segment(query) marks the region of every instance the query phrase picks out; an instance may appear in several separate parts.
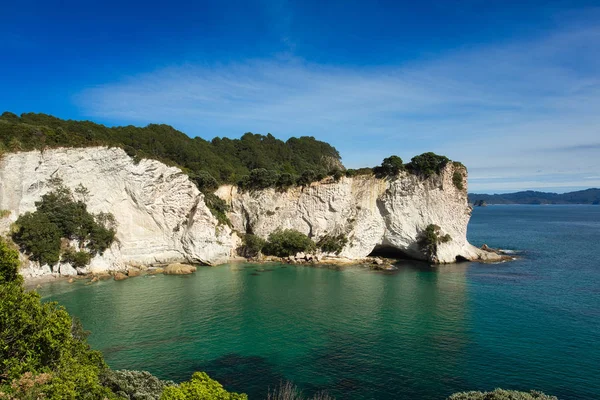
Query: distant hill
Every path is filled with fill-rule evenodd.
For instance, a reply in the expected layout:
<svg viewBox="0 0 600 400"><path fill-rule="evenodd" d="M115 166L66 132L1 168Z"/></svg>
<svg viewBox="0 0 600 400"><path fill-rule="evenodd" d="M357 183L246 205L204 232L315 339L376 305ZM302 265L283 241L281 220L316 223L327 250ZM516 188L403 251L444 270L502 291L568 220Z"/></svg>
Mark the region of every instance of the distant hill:
<svg viewBox="0 0 600 400"><path fill-rule="evenodd" d="M481 194L469 193L469 202L474 204L478 202L484 202L488 204L600 204L600 189L595 188L571 192L562 194L534 191L524 191L512 193L500 194Z"/></svg>

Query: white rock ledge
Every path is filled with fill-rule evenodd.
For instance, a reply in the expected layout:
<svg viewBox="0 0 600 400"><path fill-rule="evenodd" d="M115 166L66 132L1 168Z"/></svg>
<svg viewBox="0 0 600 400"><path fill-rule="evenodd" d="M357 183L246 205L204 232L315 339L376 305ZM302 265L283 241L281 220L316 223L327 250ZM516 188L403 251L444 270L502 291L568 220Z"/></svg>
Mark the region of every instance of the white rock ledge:
<svg viewBox="0 0 600 400"><path fill-rule="evenodd" d="M203 196L181 170L154 160L142 160L137 164L120 148L93 147L89 148L66 148L5 154L0 161L0 210L10 210L10 215L0 220L0 233L6 234L19 215L35 209L35 204L49 189L46 183L52 176L59 176L71 189L82 183L90 192L88 207L91 212L111 212L118 223L117 242L103 254L92 259L88 272L100 272L126 269L128 265L145 265L159 263L189 262L212 265L224 263L234 257L241 240L235 232L252 232L264 237L277 228L293 228L310 235L315 241L326 234L345 233L350 241L339 257L347 259L363 259L379 246L395 249L417 259L425 258L418 248L417 237L429 224L439 225L443 233L451 236L453 240L439 246L437 257L439 263L453 263L458 257L470 260L497 260L500 255L478 249L467 242L466 231L471 211L467 201L466 190L458 190L452 183L453 165L449 164L440 175L424 180L409 174L403 174L396 180L385 180L363 176L343 178L337 183L327 179L304 188L293 188L282 193L271 189L242 194L233 186L222 186L216 193L233 207L229 215L234 229L220 225L203 201ZM28 263L22 271L31 277L53 273L49 267ZM63 275L74 275L78 271L60 266L56 271Z"/></svg>

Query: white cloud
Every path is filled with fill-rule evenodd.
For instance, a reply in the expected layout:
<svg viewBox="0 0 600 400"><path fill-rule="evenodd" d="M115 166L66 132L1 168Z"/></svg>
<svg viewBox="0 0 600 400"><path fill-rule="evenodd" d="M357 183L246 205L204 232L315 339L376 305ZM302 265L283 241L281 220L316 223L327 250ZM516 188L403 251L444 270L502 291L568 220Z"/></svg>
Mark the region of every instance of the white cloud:
<svg viewBox="0 0 600 400"><path fill-rule="evenodd" d="M124 123L168 123L190 134L210 138L214 136L238 136L245 131L270 132L283 138L295 135L313 135L338 147L347 165L353 167L378 164L384 156L394 153L406 159L425 151L435 151L462 161L471 169L472 190L494 189L511 190L549 187L600 186L600 179L583 179L595 175L600 168L600 158L593 149L598 146L600 119L600 27L580 26L532 40L455 53L438 59L404 65L354 68L316 65L297 59L250 60L236 64L190 65L175 66L88 89L78 95L75 101L91 116Z"/></svg>

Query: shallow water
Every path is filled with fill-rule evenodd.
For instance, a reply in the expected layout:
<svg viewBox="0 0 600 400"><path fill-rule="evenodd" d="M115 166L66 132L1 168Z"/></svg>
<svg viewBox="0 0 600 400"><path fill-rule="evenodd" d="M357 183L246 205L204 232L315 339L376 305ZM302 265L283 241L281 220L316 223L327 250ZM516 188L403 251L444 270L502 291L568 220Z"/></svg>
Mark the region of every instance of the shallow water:
<svg viewBox="0 0 600 400"><path fill-rule="evenodd" d="M310 394L324 388L339 399L442 399L455 391L492 388L538 389L565 399L599 399L600 391L600 206L493 206L475 209L469 228L470 242L519 251L522 258L514 262L490 265L468 263L432 268L423 263L403 262L395 272L374 272L358 265L340 270L299 266L235 264L217 267L201 267L195 275L142 277L119 282L107 281L89 285L56 282L39 289L46 300L58 300L91 331L90 344L103 352L111 368L145 369L165 379L187 380L193 371L205 370L228 389L249 393L251 399L263 399L268 387L290 379Z"/></svg>

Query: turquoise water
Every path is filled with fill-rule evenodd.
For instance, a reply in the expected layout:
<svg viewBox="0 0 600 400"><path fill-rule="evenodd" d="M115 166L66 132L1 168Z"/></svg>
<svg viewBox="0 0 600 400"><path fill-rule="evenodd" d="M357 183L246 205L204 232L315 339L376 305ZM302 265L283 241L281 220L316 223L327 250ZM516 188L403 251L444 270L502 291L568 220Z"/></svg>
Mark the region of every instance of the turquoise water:
<svg viewBox="0 0 600 400"><path fill-rule="evenodd" d="M486 244L522 252L520 261L491 265L464 263L436 268L413 262L401 262L397 271L390 273L373 272L359 265L339 270L298 266L239 264L200 268L195 275L142 277L119 282L108 281L86 286L82 284L55 283L39 289L46 300L59 300L93 332L89 340L94 348L102 350L111 368L145 369L163 378L186 380L194 370L204 370L231 390L247 392L251 399L263 399L268 387L291 379L309 394L324 388L339 399L442 399L453 392L471 389L486 390L497 387L541 390L564 399L600 399L600 206L493 206L474 210L468 237L476 245Z"/></svg>

